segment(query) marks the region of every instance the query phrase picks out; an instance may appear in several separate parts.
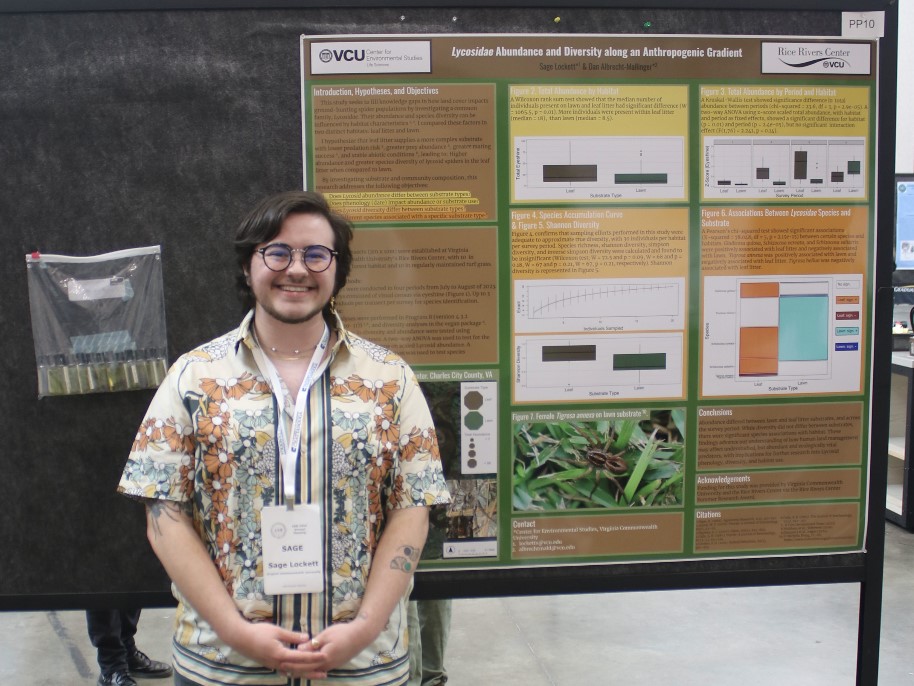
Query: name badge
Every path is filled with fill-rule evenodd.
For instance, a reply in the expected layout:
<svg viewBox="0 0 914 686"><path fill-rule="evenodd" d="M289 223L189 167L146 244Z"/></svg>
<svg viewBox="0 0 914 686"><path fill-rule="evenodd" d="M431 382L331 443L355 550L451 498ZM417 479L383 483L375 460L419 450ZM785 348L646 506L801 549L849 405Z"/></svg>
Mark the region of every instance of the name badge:
<svg viewBox="0 0 914 686"><path fill-rule="evenodd" d="M261 513L264 567L264 589L267 594L274 595L323 592L324 588L324 569L322 553L320 509L317 505L296 504L294 509L278 506L265 507Z"/></svg>

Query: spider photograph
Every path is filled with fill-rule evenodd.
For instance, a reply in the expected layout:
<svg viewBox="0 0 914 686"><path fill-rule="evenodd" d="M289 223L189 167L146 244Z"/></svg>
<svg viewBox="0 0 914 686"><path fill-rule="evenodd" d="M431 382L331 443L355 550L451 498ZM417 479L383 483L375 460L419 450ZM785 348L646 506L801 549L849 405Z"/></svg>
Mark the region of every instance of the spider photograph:
<svg viewBox="0 0 914 686"><path fill-rule="evenodd" d="M615 419L581 422L544 422L516 423L513 428L514 459L513 464L512 498L514 511L541 511L598 508L617 508L682 506L683 465L685 457L685 410L652 410L648 419Z"/></svg>

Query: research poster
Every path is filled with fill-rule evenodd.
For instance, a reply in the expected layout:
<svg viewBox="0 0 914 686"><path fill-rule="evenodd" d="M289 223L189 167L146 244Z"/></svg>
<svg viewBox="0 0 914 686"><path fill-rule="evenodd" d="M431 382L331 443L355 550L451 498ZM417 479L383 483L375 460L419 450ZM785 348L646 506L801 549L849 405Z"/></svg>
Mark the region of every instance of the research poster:
<svg viewBox="0 0 914 686"><path fill-rule="evenodd" d="M403 356L416 371L435 418L452 503L434 514L423 568L456 569L855 552L863 548L867 494L875 216L877 45L876 41L760 36L456 35L302 36L303 177L305 187L321 191L357 225L352 276L338 303L348 327Z"/></svg>

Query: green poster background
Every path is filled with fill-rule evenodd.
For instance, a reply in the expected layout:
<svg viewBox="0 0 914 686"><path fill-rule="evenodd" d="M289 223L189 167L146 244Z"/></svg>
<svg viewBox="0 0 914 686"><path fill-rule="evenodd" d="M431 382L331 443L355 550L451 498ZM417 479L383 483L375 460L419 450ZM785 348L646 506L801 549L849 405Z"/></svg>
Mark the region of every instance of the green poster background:
<svg viewBox="0 0 914 686"><path fill-rule="evenodd" d="M381 235L362 255L364 261L394 260L360 286L375 296L371 309L341 307L354 331L370 325L374 312L397 308L380 289L396 270L397 296L414 289L413 306L441 317L446 328L470 315L447 314L447 304L461 301L447 287L449 269L481 264L479 255L440 256L441 284L409 273L427 267L410 245L483 226L497 233L495 289L497 312L470 322L467 337L484 332L497 338L497 359L469 351L456 365L448 353L391 345L416 367L434 409L455 504L435 516L424 568L451 569L860 551L864 540L867 485L869 348L873 293L876 44L838 40L600 36L436 36L303 36L305 179L356 220L358 231ZM713 274L721 295L740 288L739 340L715 342L741 351L732 378L755 383L712 385L707 370L716 359L702 340L721 328L705 310L724 309L710 294ZM586 333L572 323L590 310L633 307L617 294L624 284L629 300L659 305L647 289L675 291L686 311L672 328L652 312L603 315ZM667 379L657 398L641 384L587 383L585 369L605 373ZM720 178L726 155L751 149L755 177L741 183ZM560 293L567 315L541 327L542 315L521 313L546 292ZM728 256L712 246L711 230L722 225L744 241L730 243L745 270L714 266ZM464 382L493 388L498 414L467 409ZM606 184L612 151L622 157L636 154L664 168L619 172ZM752 254L766 243L789 253L777 270ZM843 252L827 259L789 247L817 241L819 254L840 242ZM467 471L467 454L487 452L491 472ZM727 462L711 447L733 435L741 443ZM680 256L660 261L663 237L686 245ZM345 125L327 123L337 109L339 122L360 111L347 146ZM651 253L620 260L616 240ZM819 162L853 154L838 171L817 169ZM570 371L564 389L547 368L554 362ZM658 208L684 209L684 219L653 218ZM701 466L701 452L715 453L716 467ZM485 201L487 183L497 188L495 207ZM596 240L584 255L574 242ZM466 441L483 430L482 448ZM540 382L557 385L546 392L532 388ZM832 219L852 207L854 219ZM785 184L770 176L779 164ZM461 150L462 139L482 142ZM615 228L616 215L633 217ZM530 170L542 163L542 180ZM840 434L833 442L816 435Z"/></svg>

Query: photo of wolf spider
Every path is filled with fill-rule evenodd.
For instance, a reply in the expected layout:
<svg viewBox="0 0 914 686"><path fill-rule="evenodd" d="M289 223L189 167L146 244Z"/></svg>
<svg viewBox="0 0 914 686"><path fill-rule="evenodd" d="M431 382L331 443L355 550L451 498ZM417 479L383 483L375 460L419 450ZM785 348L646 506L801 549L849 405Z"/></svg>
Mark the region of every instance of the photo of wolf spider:
<svg viewBox="0 0 914 686"><path fill-rule="evenodd" d="M645 419L610 418L603 420L518 423L513 431L515 456L512 494L514 507L517 511L578 509L582 508L649 507L682 504L682 475L685 450L683 438L684 412L680 410L652 410Z"/></svg>
<svg viewBox="0 0 914 686"><path fill-rule="evenodd" d="M613 431L602 440L600 435L590 427L572 424L576 430L589 441L583 457L568 460L578 466L586 467L587 471L580 478L584 478L591 473L595 475L593 486L587 497L591 498L599 485L601 476L605 477L613 486L617 500L623 489L617 478L629 472L629 466L623 457L627 451L627 447L616 453L611 450L618 437Z"/></svg>

